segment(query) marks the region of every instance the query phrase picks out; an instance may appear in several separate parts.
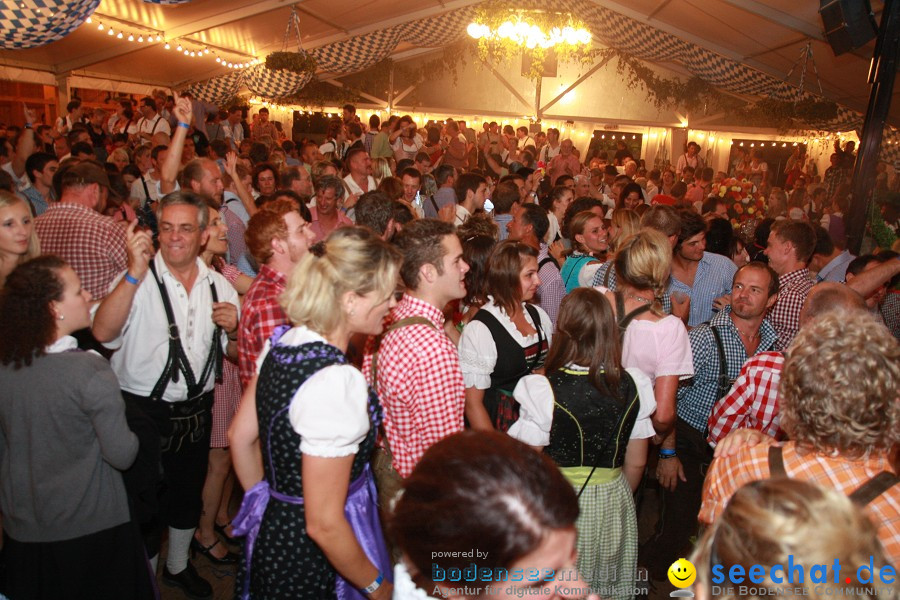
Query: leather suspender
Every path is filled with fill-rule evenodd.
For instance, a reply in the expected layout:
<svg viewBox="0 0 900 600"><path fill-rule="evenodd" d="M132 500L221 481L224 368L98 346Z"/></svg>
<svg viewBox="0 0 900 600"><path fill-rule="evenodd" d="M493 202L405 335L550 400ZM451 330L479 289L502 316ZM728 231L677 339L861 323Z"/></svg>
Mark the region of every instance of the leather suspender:
<svg viewBox="0 0 900 600"><path fill-rule="evenodd" d="M900 482L899 476L887 471L882 472L865 482L846 496L859 506L865 506L892 487ZM768 462L770 473L770 478L788 477L784 466L783 447L774 445L769 447L768 454Z"/></svg>
<svg viewBox="0 0 900 600"><path fill-rule="evenodd" d="M220 341L220 326L215 326L209 354L199 380L195 376L181 341L170 299L164 283L157 275L155 264L152 260L149 266L159 290L165 310L168 323L169 343L169 351L165 367L150 395L150 399L154 401L161 400L170 380L178 383L179 371L184 375L188 390L188 399L194 398L202 393L211 372L215 369L215 376L217 380L221 380L223 352ZM213 302L219 302L214 282L210 281L210 286Z"/></svg>

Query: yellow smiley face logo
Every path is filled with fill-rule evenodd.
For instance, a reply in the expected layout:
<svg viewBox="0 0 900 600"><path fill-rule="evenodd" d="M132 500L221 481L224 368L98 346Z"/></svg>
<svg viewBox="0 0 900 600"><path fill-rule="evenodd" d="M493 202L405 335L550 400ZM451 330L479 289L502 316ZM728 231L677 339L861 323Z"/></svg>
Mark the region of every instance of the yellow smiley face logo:
<svg viewBox="0 0 900 600"><path fill-rule="evenodd" d="M685 588L691 586L694 582L696 578L696 570L693 564L686 559L680 558L671 565L667 573L670 583L678 588Z"/></svg>

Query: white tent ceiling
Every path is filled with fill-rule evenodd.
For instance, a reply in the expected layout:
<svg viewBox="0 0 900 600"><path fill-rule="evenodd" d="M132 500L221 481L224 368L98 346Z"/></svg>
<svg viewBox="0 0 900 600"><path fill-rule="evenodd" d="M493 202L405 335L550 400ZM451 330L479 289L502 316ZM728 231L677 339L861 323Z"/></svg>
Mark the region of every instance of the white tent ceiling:
<svg viewBox="0 0 900 600"><path fill-rule="evenodd" d="M102 0L90 25L86 23L60 41L29 50L0 50L0 65L37 69L61 76L66 74L96 76L113 80L177 87L228 72L212 58L217 54L231 63L264 57L282 46L291 3L285 0L195 0L185 4L165 6L134 0ZM797 66L801 52L809 41L825 96L847 107L865 113L869 92L866 78L874 42L852 53L836 57L824 37L816 0L592 0L595 4L783 80L798 84L802 67ZM299 9L303 47L308 50L402 23L414 21L480 3L474 0L301 0L294 3ZM127 36L147 33L185 42L186 47L211 49L211 54L193 58L180 55L158 43L127 42ZM393 50L393 57L402 59L424 51L402 43ZM125 40L98 30L98 20L125 33ZM818 93L817 78L810 65L804 89ZM900 125L900 103L893 101L890 122ZM872 7L879 22L883 1L872 0ZM664 62L660 64L677 72L685 72L681 66Z"/></svg>

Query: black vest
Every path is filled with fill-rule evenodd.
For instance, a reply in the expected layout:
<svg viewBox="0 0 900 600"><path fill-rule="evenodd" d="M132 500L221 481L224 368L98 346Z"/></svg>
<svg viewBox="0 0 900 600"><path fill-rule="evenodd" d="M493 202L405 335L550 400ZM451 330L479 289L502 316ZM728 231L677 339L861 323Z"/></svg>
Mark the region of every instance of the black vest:
<svg viewBox="0 0 900 600"><path fill-rule="evenodd" d="M575 467L586 466L602 468L619 468L624 464L625 452L640 406L636 385L627 371L621 370L619 390L621 401L603 394L591 384L587 371L561 369L548 375L554 395L554 410L549 444L544 451L561 467Z"/></svg>

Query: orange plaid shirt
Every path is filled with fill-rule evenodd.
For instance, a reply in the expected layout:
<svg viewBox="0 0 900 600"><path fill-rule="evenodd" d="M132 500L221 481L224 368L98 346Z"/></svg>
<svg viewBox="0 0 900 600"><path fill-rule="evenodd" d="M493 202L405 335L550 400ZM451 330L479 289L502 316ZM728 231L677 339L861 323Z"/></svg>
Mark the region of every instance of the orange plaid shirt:
<svg viewBox="0 0 900 600"><path fill-rule="evenodd" d="M894 472L886 455L882 454L858 460L851 460L811 452L800 455L794 442L785 442L783 446L783 455L786 472L790 477L807 481L835 490L848 495L867 481L884 470ZM726 458L715 459L705 480L702 505L698 518L701 523L710 524L717 519L736 490L748 483L769 478L768 447L778 442L768 438L756 446L745 448L736 455ZM878 529L878 536L891 563L895 565L900 564L900 485L896 485L880 495L867 505L865 510Z"/></svg>

